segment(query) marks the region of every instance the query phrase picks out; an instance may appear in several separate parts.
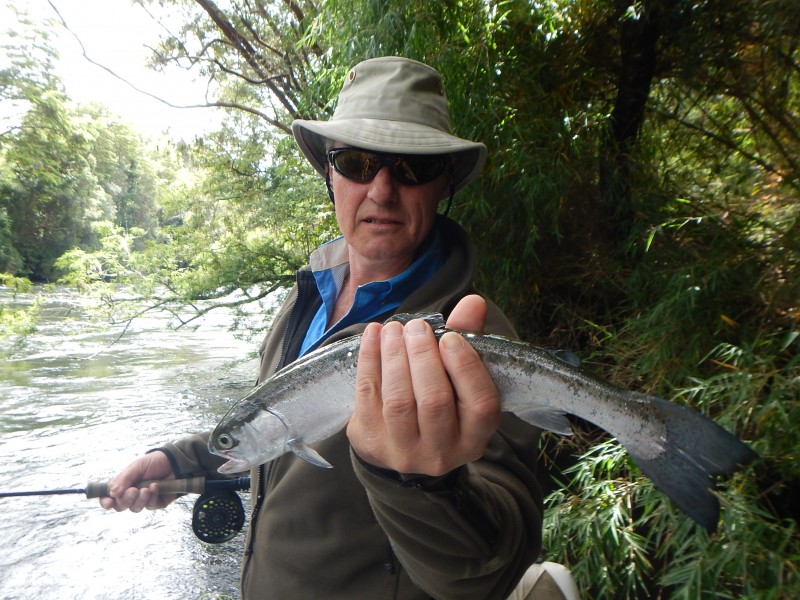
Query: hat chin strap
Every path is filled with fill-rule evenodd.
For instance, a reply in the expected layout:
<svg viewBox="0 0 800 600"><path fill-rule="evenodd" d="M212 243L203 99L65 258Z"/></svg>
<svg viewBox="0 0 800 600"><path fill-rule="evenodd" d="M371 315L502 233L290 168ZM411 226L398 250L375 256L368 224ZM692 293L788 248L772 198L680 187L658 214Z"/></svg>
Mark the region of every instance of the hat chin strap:
<svg viewBox="0 0 800 600"><path fill-rule="evenodd" d="M445 209L443 213L443 216L447 217L449 213L453 201L455 190L455 184L451 179L450 191L447 204Z"/></svg>
<svg viewBox="0 0 800 600"><path fill-rule="evenodd" d="M326 169L325 178L325 182L327 190L328 195L331 201L335 205L334 193L331 185L329 172Z"/></svg>

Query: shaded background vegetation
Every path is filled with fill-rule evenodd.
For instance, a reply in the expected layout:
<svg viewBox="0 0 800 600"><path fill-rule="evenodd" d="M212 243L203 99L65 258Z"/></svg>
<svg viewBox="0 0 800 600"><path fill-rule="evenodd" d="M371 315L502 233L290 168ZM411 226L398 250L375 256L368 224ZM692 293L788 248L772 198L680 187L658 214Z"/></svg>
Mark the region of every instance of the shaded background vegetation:
<svg viewBox="0 0 800 600"><path fill-rule="evenodd" d="M800 5L790 0L612 0L488 1L360 0L229 2L163 0L157 5L180 16L183 26L157 48L154 65L181 61L212 80L217 94L208 104L230 111L223 129L188 146L148 150L96 108L66 109L56 81L42 77L41 63L22 56L0 74L0 95L30 102L23 124L0 136L0 270L47 280L63 274L71 284L96 288L109 279L134 284L151 306L183 305L197 298L224 298L238 289L246 301L287 285L311 249L334 233L323 185L304 164L287 133L292 118L327 118L347 67L365 58L395 53L425 61L445 74L455 132L487 143L490 159L480 179L457 197L451 214L469 230L481 254L480 286L506 310L525 340L579 351L585 365L622 386L658 393L699 409L752 444L763 459L721 489L722 521L716 534L701 531L671 506L614 445L581 422L573 440L547 438L542 479L550 493L546 535L549 557L570 566L587 598L799 598L797 513L800 380L798 169L800 150L799 76Z"/></svg>

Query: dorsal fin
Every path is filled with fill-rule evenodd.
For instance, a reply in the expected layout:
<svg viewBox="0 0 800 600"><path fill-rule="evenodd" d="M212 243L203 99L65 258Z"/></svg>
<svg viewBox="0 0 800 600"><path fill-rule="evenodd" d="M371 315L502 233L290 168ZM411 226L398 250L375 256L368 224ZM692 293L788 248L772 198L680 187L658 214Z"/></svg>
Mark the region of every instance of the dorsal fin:
<svg viewBox="0 0 800 600"><path fill-rule="evenodd" d="M552 356L561 362L575 368L581 368L581 360L576 354L569 350L561 349L556 349L554 350L547 350Z"/></svg>
<svg viewBox="0 0 800 600"><path fill-rule="evenodd" d="M444 316L440 313L398 313L385 321L385 323L396 321L401 323L404 325L414 319L423 319L430 325L433 330L435 335L439 337L445 332L446 326Z"/></svg>

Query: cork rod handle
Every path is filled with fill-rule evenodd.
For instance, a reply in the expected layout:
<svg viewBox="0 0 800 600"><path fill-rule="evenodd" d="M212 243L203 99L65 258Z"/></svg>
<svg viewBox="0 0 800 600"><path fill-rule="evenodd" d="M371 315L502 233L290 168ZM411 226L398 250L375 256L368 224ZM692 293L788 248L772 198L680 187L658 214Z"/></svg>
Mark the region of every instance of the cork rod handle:
<svg viewBox="0 0 800 600"><path fill-rule="evenodd" d="M135 487L144 488L155 482L159 484L159 493L164 494L187 493L202 494L205 489L205 478L201 476L182 479L166 480L145 480L137 483ZM97 498L109 496L110 481L102 482L88 482L85 492L87 498Z"/></svg>

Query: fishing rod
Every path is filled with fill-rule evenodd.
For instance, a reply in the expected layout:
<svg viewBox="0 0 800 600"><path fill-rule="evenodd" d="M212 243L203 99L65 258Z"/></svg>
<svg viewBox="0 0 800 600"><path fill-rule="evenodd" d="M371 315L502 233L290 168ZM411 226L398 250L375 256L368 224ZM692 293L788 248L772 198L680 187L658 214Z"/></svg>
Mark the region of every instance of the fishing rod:
<svg viewBox="0 0 800 600"><path fill-rule="evenodd" d="M235 492L250 489L250 477L216 480L198 476L187 478L168 480L145 480L137 483L135 487L142 488L158 482L160 494L201 494L194 504L192 523L192 529L195 535L204 542L217 544L228 541L234 537L243 527L245 520L244 508L240 496ZM110 481L89 482L85 488L6 492L0 492L0 498L52 495L84 494L87 499L109 497Z"/></svg>

